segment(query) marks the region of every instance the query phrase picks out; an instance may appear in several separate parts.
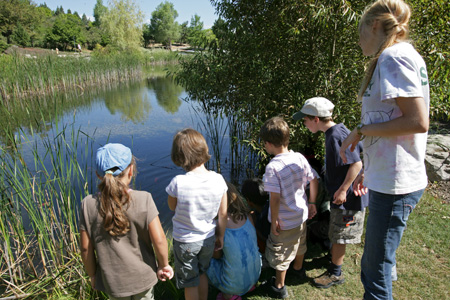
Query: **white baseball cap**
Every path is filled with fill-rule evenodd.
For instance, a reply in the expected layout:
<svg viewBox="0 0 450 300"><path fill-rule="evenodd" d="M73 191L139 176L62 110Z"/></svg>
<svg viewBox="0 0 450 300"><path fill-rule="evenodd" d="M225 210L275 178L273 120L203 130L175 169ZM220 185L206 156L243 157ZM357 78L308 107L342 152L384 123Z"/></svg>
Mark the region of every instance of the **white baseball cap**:
<svg viewBox="0 0 450 300"><path fill-rule="evenodd" d="M326 98L322 97L315 97L307 100L306 101L301 110L293 115L293 120L299 120L303 119L307 115L311 116L324 117L328 117L332 116L332 113L334 108L334 104Z"/></svg>

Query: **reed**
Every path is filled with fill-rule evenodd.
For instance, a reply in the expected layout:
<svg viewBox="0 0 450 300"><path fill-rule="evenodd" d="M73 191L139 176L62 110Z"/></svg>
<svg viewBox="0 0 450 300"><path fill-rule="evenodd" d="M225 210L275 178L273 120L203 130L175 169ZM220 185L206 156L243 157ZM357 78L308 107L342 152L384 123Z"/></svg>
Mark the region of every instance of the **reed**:
<svg viewBox="0 0 450 300"><path fill-rule="evenodd" d="M0 146L0 157L2 162L0 166L0 229L1 233L0 244L1 261L0 266L0 294L4 297L26 297L30 295L41 297L50 293L74 294L78 295L84 290L79 287L87 286L79 252L78 240L77 217L79 198L87 194L87 185L88 163L90 159L93 139L75 128L66 126L60 130L56 126L48 136L38 139L33 130L29 133L22 130L14 133L7 128L3 128L5 136L9 138L9 143Z"/></svg>
<svg viewBox="0 0 450 300"><path fill-rule="evenodd" d="M5 105L11 105L11 102L34 96L52 95L56 92L66 92L76 90L83 90L88 87L104 85L136 79L141 79L144 75L142 66L160 65L178 62L178 53L162 50L144 50L140 52L132 52L109 54L97 54L92 56L47 54L36 56L25 56L16 52L10 55L0 55L0 68L2 72L0 79L0 101Z"/></svg>

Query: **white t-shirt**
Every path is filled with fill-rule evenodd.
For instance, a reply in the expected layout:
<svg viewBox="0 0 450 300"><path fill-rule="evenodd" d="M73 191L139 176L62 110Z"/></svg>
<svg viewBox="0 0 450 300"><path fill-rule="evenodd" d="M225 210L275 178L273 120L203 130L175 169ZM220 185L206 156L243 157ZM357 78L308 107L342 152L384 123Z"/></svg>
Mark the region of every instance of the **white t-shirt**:
<svg viewBox="0 0 450 300"><path fill-rule="evenodd" d="M227 190L227 186L225 181L221 175L213 171L209 171L201 174L190 172L174 177L170 183L166 188L166 192L171 196L177 198L177 203L174 217L172 218L173 224L173 238L180 242L188 243L200 241L207 239L215 234L216 221L213 219L217 216L222 197Z"/></svg>
<svg viewBox="0 0 450 300"><path fill-rule="evenodd" d="M305 192L305 188L308 182L315 178L315 176L308 162L304 156L291 150L289 153L283 153L275 156L266 167L263 180L264 184L264 190L268 192L280 193L280 203L278 220L281 230L288 230L299 226L308 219L308 214L307 197ZM271 209L269 208L268 220L271 222Z"/></svg>
<svg viewBox="0 0 450 300"><path fill-rule="evenodd" d="M426 104L427 109L429 109L429 87L426 66L422 58L410 44L402 42L394 45L384 50L379 58L370 83L362 98L362 115L361 119L363 124L369 124L385 122L400 117L402 114L394 98L401 97L411 98L416 97L422 97ZM364 152L365 182L368 188L375 191L388 194L407 194L425 188L427 184L427 176L424 162L426 147L427 133L390 137L367 136L363 141Z"/></svg>

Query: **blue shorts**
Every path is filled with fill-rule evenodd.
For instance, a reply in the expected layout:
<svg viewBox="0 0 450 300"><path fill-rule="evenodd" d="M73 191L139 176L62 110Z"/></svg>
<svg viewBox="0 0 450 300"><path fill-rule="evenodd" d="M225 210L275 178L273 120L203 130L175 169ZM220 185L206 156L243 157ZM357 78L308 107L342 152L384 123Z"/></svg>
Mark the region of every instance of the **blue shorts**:
<svg viewBox="0 0 450 300"><path fill-rule="evenodd" d="M175 275L177 288L194 287L200 285L199 276L205 273L209 267L215 246L215 236L213 236L204 240L196 242L188 243L179 242L175 240L173 242L173 248L175 264Z"/></svg>

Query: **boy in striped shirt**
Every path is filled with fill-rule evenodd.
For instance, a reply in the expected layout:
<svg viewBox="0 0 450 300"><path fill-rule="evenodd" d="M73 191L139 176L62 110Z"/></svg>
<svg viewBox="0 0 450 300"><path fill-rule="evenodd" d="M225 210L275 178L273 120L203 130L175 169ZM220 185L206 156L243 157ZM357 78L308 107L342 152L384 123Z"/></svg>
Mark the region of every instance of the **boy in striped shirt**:
<svg viewBox="0 0 450 300"><path fill-rule="evenodd" d="M275 117L266 121L260 131L260 136L264 143L264 146L269 155L275 155L266 168L264 176L264 190L270 193L270 205L268 218L271 223L271 231L268 238L265 255L269 264L276 272L276 276L272 278L270 289L273 297L280 298L288 298L288 293L284 283L287 271L292 261L295 261L291 267L295 273L304 275L303 260L306 249L306 220L313 217L316 213L315 201L318 189L318 179L304 156L288 149L289 139L289 128L286 122L280 117ZM305 189L309 181L310 185L310 196L308 201Z"/></svg>

